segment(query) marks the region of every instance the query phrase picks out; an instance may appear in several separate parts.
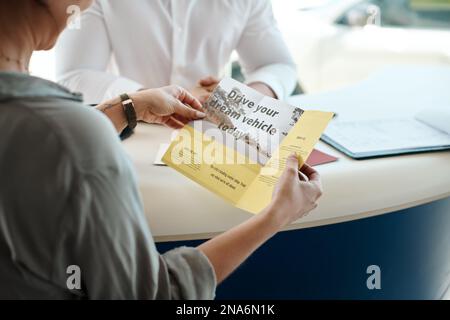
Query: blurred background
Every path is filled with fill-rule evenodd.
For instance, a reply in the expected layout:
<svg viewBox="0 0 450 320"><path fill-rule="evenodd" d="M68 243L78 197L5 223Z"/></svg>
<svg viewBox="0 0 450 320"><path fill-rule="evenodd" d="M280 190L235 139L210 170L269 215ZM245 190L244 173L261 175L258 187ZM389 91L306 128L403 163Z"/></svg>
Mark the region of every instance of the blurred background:
<svg viewBox="0 0 450 320"><path fill-rule="evenodd" d="M297 64L299 85L295 93L314 93L332 90L364 80L372 73L384 67L398 64L419 65L443 65L450 66L450 0L272 0L275 15L287 43ZM34 75L54 80L54 52L35 52L29 70ZM233 62L233 78L241 78L239 63Z"/></svg>

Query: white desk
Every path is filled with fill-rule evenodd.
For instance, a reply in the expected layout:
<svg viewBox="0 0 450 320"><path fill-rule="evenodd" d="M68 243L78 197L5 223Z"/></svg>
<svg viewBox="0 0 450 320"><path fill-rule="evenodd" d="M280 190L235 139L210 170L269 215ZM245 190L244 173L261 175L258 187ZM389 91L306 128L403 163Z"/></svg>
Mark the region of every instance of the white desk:
<svg viewBox="0 0 450 320"><path fill-rule="evenodd" d="M441 199L450 196L450 152L439 152L360 161L353 160L321 142L317 145L318 149L339 157L339 162L318 166L323 179L324 193L317 209L308 216L292 224L288 229L297 229L346 221L387 213ZM224 231L249 218L250 214L231 206L215 195L170 168L154 166L153 162L161 143L169 143L171 130L160 126L140 124L134 135L124 142L124 146L136 166L139 184L145 206L146 214L156 241L166 241L206 239ZM347 116L369 117L373 115L381 115L410 112L429 105L450 105L450 69L405 69L401 72L391 70L373 77L363 84L337 92L313 96L303 96L293 97L291 101L296 104L313 106L318 109L326 106L338 112L340 117Z"/></svg>

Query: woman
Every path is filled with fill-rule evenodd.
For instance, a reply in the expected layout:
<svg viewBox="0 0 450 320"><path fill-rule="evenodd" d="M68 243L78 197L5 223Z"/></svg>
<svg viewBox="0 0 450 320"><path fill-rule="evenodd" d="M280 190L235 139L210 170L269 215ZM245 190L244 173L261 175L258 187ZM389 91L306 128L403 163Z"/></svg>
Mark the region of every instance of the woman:
<svg viewBox="0 0 450 320"><path fill-rule="evenodd" d="M131 121L125 116L120 97L104 103L96 110L82 105L80 97L55 84L27 75L27 67L33 50L51 49L66 23L66 8L70 5L77 5L84 9L91 3L87 0L17 0L0 2L0 125L2 132L0 141L0 298L75 299L79 298L100 299L116 298L133 299L213 299L216 285L222 281L259 246L282 228L315 208L321 189L318 172L305 165L299 178L297 157L291 155L269 207L239 226L195 248L180 248L162 255L158 255L146 222L132 167L121 146L117 136ZM190 120L203 117L200 104L182 88L169 87L130 94L139 120L155 123L161 123L177 128ZM71 277L77 271L80 279Z"/></svg>

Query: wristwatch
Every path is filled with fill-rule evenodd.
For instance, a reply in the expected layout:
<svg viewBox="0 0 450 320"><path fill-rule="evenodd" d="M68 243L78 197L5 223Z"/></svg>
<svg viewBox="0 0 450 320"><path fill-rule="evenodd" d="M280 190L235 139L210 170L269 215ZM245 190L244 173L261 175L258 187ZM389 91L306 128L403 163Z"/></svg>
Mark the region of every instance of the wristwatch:
<svg viewBox="0 0 450 320"><path fill-rule="evenodd" d="M122 94L121 96L120 94L121 102L122 106L127 119L129 129L134 129L137 125L137 117L135 108L134 104L132 100L129 96L128 94Z"/></svg>

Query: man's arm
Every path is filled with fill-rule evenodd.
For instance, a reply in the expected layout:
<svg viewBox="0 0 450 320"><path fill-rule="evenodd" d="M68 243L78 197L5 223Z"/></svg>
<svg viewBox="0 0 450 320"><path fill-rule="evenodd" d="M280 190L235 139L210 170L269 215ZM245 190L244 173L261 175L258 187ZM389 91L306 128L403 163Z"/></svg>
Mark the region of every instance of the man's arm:
<svg viewBox="0 0 450 320"><path fill-rule="evenodd" d="M288 97L294 90L297 79L296 67L287 47L277 26L273 13L270 1L266 0L261 1L251 1L246 25L239 43L237 49L247 84L266 95L282 99Z"/></svg>
<svg viewBox="0 0 450 320"><path fill-rule="evenodd" d="M58 82L75 92L83 92L85 103L90 104L96 104L102 101L111 99L124 92L135 92L144 86L129 79L117 76L106 71L112 55L111 46L104 19L101 2L97 1L81 16L80 29L68 29L64 31L59 40L56 47L56 77Z"/></svg>

